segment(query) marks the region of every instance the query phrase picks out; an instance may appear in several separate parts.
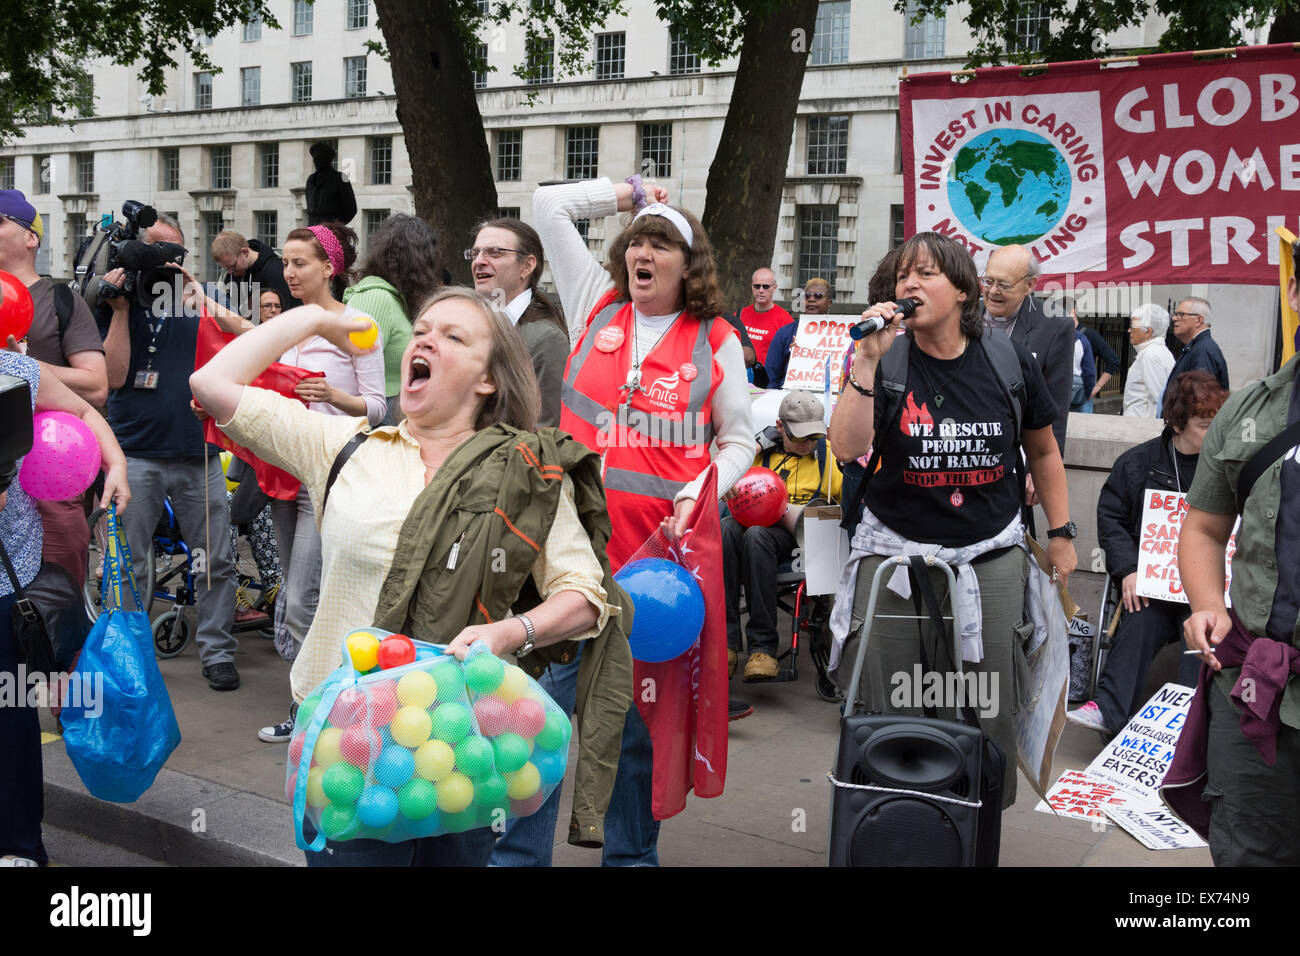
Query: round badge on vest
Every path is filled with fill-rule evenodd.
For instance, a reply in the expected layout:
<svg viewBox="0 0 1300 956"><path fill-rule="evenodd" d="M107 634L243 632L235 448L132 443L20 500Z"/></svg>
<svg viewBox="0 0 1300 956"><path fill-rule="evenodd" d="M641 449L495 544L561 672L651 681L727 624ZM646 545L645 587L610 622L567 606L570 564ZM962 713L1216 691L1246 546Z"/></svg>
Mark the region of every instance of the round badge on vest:
<svg viewBox="0 0 1300 956"><path fill-rule="evenodd" d="M950 501L953 506L958 508L962 506L964 502L964 497L960 491L954 491L950 497Z"/></svg>
<svg viewBox="0 0 1300 956"><path fill-rule="evenodd" d="M622 328L617 326L606 326L597 333L595 345L598 350L607 353L615 352L624 342L625 334Z"/></svg>
<svg viewBox="0 0 1300 956"><path fill-rule="evenodd" d="M679 368L679 373L681 380L688 382L694 381L698 374L698 369L692 362L685 362Z"/></svg>

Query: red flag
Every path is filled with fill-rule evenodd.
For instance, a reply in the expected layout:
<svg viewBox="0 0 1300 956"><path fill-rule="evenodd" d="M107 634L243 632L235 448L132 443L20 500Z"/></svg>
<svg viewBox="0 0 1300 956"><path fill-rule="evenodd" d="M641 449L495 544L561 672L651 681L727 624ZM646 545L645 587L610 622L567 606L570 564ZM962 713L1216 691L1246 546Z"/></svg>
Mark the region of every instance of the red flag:
<svg viewBox="0 0 1300 956"><path fill-rule="evenodd" d="M233 453L253 468L260 488L270 497L281 500L293 500L296 496L301 483L291 474L264 461L231 439L219 428L210 416L204 422L205 440ZM314 372L281 363L276 361L251 382L252 386L270 390L289 398L301 400L294 390L296 385L306 378L323 376L323 372ZM205 309L200 319L195 358L195 369L200 368L225 346L236 338L234 334L223 331Z"/></svg>
<svg viewBox="0 0 1300 956"><path fill-rule="evenodd" d="M726 603L721 574L722 556L716 465L711 465L693 509L687 530L674 542L659 529L628 561L646 557L667 557L691 572L704 596L705 618L699 641L688 651L673 660L661 663L634 662L634 689L638 709L650 732L654 751L652 810L655 820L664 820L682 811L692 787L699 798L721 796L725 782L728 740L728 683L726 651Z"/></svg>

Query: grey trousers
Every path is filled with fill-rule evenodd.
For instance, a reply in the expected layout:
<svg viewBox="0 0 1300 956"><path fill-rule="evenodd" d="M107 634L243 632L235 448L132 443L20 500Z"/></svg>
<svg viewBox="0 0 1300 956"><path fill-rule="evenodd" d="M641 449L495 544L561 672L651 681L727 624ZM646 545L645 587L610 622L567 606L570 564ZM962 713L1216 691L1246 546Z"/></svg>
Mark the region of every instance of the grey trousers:
<svg viewBox="0 0 1300 956"><path fill-rule="evenodd" d="M980 586L983 658L979 663L963 662L963 672L975 674L976 699L966 701L979 715L980 726L1003 750L1005 762L1003 785L1004 808L1015 803L1017 752L1014 718L1018 670L1024 671L1023 644L1032 635L1032 625L1025 624L1024 599L1029 573L1028 556L1021 548L1011 548L1001 555L974 566ZM920 635L923 631L932 668L946 671L952 650L951 624L942 636L946 649L937 648L933 626L927 621L901 620L880 615L916 615L912 599L903 599L887 587L888 571L880 589L858 696L871 712L921 715L925 712L916 687L914 665L921 663ZM873 575L885 558L876 555L862 560L852 616L852 627L834 679L847 694L858 650L860 630L866 611ZM930 577L944 615L951 614L946 578L940 570L931 568ZM935 711L937 718L957 720L956 701L944 699ZM982 691L988 691L988 700L979 699ZM900 700L909 700L914 706L900 705Z"/></svg>
<svg viewBox="0 0 1300 956"><path fill-rule="evenodd" d="M164 497L170 496L182 535L193 553L204 548L205 569L194 572L197 607L197 646L203 666L233 661L238 644L232 633L237 588L230 542L229 510L219 455L209 454L205 477L203 457L167 459L127 458L128 478L133 498L121 517L134 562L134 572L143 600L148 601L145 590L153 584L142 580L145 558L163 510ZM205 508L205 483L208 501Z"/></svg>
<svg viewBox="0 0 1300 956"><path fill-rule="evenodd" d="M310 496L305 488L301 488L293 501L273 500L271 505L273 522L280 556L284 583L277 601L275 629L277 649L286 660L293 660L301 648L313 620L318 605L321 570L321 540L316 525Z"/></svg>

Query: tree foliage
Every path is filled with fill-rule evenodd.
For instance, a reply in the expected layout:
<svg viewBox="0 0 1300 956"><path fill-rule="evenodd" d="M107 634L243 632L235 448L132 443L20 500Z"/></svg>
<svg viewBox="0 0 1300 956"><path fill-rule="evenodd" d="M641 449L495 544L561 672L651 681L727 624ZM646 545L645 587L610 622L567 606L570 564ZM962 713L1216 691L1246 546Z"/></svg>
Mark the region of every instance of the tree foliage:
<svg viewBox="0 0 1300 956"><path fill-rule="evenodd" d="M1249 32L1275 21L1267 42L1300 41L1300 7L1295 0L1261 0L1253 3L1240 0L1044 0L1030 3L1025 0L970 0L970 8L964 19L977 42L967 58L968 68L1007 63L1057 62L1102 57L1113 52L1105 38L1121 28L1139 25L1151 14L1167 18L1167 26L1158 43L1159 51L1215 49L1246 44ZM916 23L926 15L943 16L950 6L949 0L916 0ZM1026 24L1032 11L1042 16L1033 37L1019 34L1016 20ZM895 0L895 10L907 12L908 0Z"/></svg>

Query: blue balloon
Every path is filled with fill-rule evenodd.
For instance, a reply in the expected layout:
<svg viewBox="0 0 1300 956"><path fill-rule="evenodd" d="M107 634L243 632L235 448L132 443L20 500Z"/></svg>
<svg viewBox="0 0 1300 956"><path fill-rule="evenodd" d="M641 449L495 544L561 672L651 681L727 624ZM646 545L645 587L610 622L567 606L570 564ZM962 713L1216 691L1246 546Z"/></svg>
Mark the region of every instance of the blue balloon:
<svg viewBox="0 0 1300 956"><path fill-rule="evenodd" d="M385 787L397 789L413 777L415 767L414 757L411 751L404 747L392 743L383 749L374 767L374 778Z"/></svg>
<svg viewBox="0 0 1300 956"><path fill-rule="evenodd" d="M648 558L631 562L620 570L614 577L632 599L635 611L632 632L629 636L632 656L641 662L664 662L676 658L694 645L700 636L705 616L704 599L699 586L690 573L675 562L660 558Z"/></svg>
<svg viewBox="0 0 1300 956"><path fill-rule="evenodd" d="M362 794L357 804L357 817L365 826L377 829L382 829L390 825L397 817L399 810L398 798L393 790L380 786L369 786Z"/></svg>
<svg viewBox="0 0 1300 956"><path fill-rule="evenodd" d="M547 788L553 787L562 781L566 770L567 752L563 751L546 751L538 749L531 755L530 759L537 768L539 772L542 787Z"/></svg>

